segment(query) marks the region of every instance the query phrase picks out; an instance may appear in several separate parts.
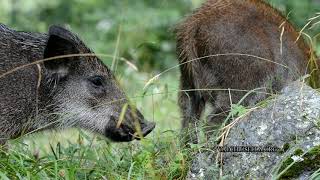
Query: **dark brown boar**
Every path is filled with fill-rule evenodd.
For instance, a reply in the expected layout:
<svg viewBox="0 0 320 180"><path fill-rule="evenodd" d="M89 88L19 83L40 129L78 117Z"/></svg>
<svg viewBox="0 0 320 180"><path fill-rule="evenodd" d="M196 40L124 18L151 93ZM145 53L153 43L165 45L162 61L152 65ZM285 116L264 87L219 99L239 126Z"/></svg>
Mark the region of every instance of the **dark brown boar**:
<svg viewBox="0 0 320 180"><path fill-rule="evenodd" d="M190 130L192 141L197 142L194 136L194 127L201 115L204 109L206 104L211 104L213 108L208 124L216 124L225 118L230 108L230 104L236 104L247 93L246 90L250 90L262 88L262 93L254 93L250 95L243 101L242 105L247 106L253 105L268 96L267 92L276 92L282 89L285 84L298 78L306 72L309 53L307 46L302 39L296 41L298 34L294 27L276 10L266 3L260 0L210 0L205 3L191 15L184 20L177 28L177 52L179 60L181 73L180 84L181 91L179 95L179 103L182 114L182 127ZM234 91L236 90L244 90L246 91Z"/></svg>

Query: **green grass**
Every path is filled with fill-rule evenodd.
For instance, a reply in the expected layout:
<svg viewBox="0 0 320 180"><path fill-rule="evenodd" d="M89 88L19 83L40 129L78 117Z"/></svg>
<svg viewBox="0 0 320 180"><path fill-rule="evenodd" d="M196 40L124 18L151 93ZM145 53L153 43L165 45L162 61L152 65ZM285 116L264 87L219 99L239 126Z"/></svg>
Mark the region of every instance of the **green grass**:
<svg viewBox="0 0 320 180"><path fill-rule="evenodd" d="M23 177L30 179L56 178L61 179L101 179L105 178L110 179L181 179L185 174L188 166L187 162L188 152L180 148L176 140L176 134L173 132L167 132L158 137L142 140L144 141L124 144L111 144L103 139L93 136L88 136L80 131L79 135L76 142L69 142L65 145L57 144L50 146L49 150L42 148L42 153L38 153L37 148L31 150L30 146L16 142L13 146L7 153L2 155L0 166L0 174L9 178L16 177L16 178ZM34 143L41 149L44 144Z"/></svg>

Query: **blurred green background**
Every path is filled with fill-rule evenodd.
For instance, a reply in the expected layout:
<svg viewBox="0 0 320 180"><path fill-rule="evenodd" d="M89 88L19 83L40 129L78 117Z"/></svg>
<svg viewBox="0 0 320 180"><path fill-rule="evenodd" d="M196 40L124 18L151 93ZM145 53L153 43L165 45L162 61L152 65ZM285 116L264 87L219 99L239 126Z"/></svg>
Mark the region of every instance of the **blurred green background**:
<svg viewBox="0 0 320 180"><path fill-rule="evenodd" d="M128 95L136 104L148 120L157 122L157 126L154 132L147 137L146 141L123 144L110 144L104 139L76 130L69 130L65 132L53 133L49 132L39 133L11 142L10 154L0 159L0 177L26 177L40 179L45 179L54 177L74 179L90 176L99 179L130 179L131 176L135 179L183 179L187 173L190 153L180 146L178 138L181 119L177 104L179 69L175 68L162 75L146 89L143 88L152 77L178 64L175 53L175 45L174 26L201 4L205 0L53 0L49 1L41 0L0 0L0 22L5 24L14 29L24 31L46 32L51 24L67 25L82 38L84 42L98 54L107 54L123 57L129 61L133 66L121 61L113 69L117 77ZM270 0L271 4L279 10L300 29L307 23L309 18L314 17L320 12L320 0ZM320 31L320 22L311 29L304 31L314 38ZM105 63L111 67L113 58L102 58ZM313 39L319 44L320 40L319 36ZM319 47L314 50L320 51Z"/></svg>

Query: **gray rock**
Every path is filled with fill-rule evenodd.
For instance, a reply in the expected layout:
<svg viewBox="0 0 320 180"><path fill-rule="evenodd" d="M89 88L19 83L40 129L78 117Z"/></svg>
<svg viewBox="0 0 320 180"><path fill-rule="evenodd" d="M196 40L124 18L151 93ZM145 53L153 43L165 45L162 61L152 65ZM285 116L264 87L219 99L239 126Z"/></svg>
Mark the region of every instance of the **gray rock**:
<svg viewBox="0 0 320 180"><path fill-rule="evenodd" d="M298 161L295 168L300 165L298 169L287 171L287 175L294 179L308 179L314 171L320 168L320 93L306 85L299 82L294 82L282 90L282 94L269 102L266 107L255 110L242 119L231 129L226 141L225 146L243 146L276 147L283 150L275 152L227 152L223 153L223 175L226 175L232 179L238 178L253 179L269 179L273 178L285 168L284 164L294 160ZM206 162L204 166L199 165L195 170L192 166L188 176L189 179L214 179L219 178L218 173L213 173L208 170L212 166L216 166L215 158L216 154L208 153L205 155L201 154L202 159L201 162ZM307 152L317 150L319 154L311 154ZM202 176L196 173L196 169L202 170ZM192 164L195 165L199 158L198 156ZM307 154L301 157L301 153Z"/></svg>

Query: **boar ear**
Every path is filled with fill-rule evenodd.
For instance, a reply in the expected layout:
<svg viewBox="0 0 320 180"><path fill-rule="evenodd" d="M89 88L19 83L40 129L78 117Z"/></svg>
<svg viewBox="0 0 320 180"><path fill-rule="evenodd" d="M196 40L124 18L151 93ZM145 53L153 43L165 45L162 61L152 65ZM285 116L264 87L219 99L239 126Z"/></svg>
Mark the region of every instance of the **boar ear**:
<svg viewBox="0 0 320 180"><path fill-rule="evenodd" d="M71 33L71 32L59 26L51 26L49 29L48 39L44 52L44 58L48 58L53 57L74 54L79 54L79 50L77 48L76 36ZM74 67L75 63L75 57L63 57L58 59L46 61L44 63L45 68L48 69L51 74L55 74L55 77L61 78L66 77L71 69L71 67Z"/></svg>

